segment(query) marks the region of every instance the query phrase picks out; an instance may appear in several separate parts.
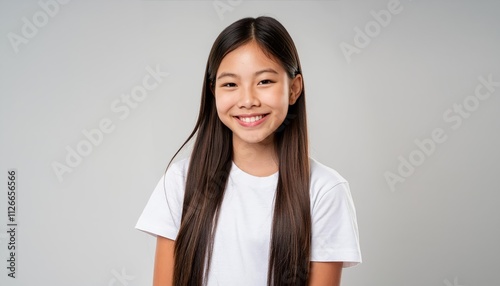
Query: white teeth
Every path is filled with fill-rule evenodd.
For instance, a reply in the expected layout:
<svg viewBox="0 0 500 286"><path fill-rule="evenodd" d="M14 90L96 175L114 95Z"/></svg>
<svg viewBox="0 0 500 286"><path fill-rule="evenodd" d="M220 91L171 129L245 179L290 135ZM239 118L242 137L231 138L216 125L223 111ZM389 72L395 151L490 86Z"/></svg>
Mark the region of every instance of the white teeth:
<svg viewBox="0 0 500 286"><path fill-rule="evenodd" d="M263 115L258 115L260 116L246 117L239 117L239 118L241 121L249 123L257 121L263 118Z"/></svg>

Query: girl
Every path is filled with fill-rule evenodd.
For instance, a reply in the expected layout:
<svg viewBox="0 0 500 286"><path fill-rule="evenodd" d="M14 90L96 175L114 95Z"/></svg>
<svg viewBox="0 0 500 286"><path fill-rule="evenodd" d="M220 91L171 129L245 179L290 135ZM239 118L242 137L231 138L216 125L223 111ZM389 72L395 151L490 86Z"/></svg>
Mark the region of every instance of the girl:
<svg viewBox="0 0 500 286"><path fill-rule="evenodd" d="M207 62L199 114L194 130L174 156L196 135L191 157L170 164L154 191L135 228L157 236L153 285L197 285L248 286L271 285L340 285L341 269L361 262L355 210L347 182L335 171L309 157L303 77L297 51L289 34L279 22L269 17L243 18L224 29L214 43Z"/></svg>

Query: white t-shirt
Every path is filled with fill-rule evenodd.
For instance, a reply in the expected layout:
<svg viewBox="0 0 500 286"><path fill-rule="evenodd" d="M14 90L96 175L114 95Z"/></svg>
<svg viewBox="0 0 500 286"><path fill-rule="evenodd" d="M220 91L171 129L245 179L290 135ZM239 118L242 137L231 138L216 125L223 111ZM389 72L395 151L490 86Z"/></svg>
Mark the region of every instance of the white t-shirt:
<svg viewBox="0 0 500 286"><path fill-rule="evenodd" d="M271 228L273 213L273 200L277 185L278 173L265 177L256 177L241 170L233 162L220 212L219 221L215 234L211 266L208 278L208 286L219 285L266 285L267 277ZM311 158L310 200L312 224L311 261L343 261L343 267L354 266L361 262L361 256L355 208L352 199L347 181L334 170ZM161 236L175 240L180 226L185 182L190 158L185 158L171 165L158 183L135 227L155 236Z"/></svg>

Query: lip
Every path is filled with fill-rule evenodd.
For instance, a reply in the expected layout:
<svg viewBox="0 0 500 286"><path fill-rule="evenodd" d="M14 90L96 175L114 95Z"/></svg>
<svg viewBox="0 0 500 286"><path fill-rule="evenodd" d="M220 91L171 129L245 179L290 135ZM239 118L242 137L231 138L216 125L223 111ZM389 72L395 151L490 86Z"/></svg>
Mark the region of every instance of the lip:
<svg viewBox="0 0 500 286"><path fill-rule="evenodd" d="M260 125L260 124L266 120L269 114L263 113L253 113L251 114L244 114L233 116L240 125L244 127L252 127ZM240 121L240 117L253 117L258 116L260 115L264 116L259 120L252 122L245 122L241 120Z"/></svg>

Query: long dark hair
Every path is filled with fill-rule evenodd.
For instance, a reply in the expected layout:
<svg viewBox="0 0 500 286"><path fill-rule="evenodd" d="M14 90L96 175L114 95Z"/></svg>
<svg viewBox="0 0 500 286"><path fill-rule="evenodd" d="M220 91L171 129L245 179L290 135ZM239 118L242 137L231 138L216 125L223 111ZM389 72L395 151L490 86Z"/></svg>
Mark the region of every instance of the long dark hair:
<svg viewBox="0 0 500 286"><path fill-rule="evenodd" d="M190 159L186 182L183 208L180 228L175 244L174 286L199 286L205 283L210 266L214 239L214 230L217 225L219 213L232 163L232 131L222 123L217 114L213 89L218 68L225 55L250 41L255 41L267 55L279 61L291 79L302 73L298 54L292 39L284 27L276 20L270 17L244 18L235 22L222 31L213 44L206 67L199 113L194 129L173 157L169 164L191 139L196 135ZM308 280L311 237L311 221L309 192L310 176L306 114L304 87L294 105L289 106L286 118L274 134L275 149L279 160L279 176L275 198L267 285L306 285Z"/></svg>

